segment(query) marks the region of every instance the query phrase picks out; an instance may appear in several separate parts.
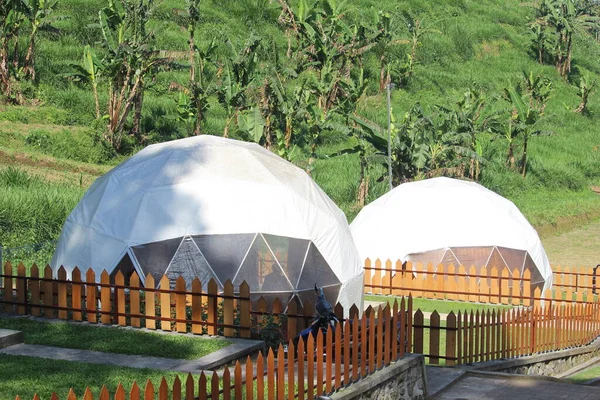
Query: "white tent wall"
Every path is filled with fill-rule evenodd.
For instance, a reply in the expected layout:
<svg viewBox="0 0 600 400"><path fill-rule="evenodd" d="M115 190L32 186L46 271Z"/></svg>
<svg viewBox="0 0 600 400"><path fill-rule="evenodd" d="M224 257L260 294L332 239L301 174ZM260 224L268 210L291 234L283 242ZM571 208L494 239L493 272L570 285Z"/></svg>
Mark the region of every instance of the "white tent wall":
<svg viewBox="0 0 600 400"><path fill-rule="evenodd" d="M344 214L305 172L258 145L214 136L205 135L149 146L96 180L65 222L51 264L55 268L62 265L70 272L76 265L81 269L93 268L98 274L104 269L110 273L130 247L190 235L212 235L240 233L260 233L312 241L342 284L338 299L347 310L352 304L362 305L362 290L355 290L362 282L363 269Z"/></svg>
<svg viewBox="0 0 600 400"><path fill-rule="evenodd" d="M370 259L407 261L409 254L422 253L442 249L460 247L500 247L526 251L532 259L544 281L544 290L552 286L552 271L547 257L536 231L512 202L474 182L441 177L407 183L400 185L363 208L351 225L351 231L361 260Z"/></svg>

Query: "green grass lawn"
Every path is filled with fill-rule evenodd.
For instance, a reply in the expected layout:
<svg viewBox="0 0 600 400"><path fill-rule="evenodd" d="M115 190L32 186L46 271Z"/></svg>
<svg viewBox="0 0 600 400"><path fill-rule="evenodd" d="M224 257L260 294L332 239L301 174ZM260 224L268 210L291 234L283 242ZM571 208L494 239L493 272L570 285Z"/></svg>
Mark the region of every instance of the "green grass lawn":
<svg viewBox="0 0 600 400"><path fill-rule="evenodd" d="M568 380L569 380L575 383L582 383L589 380L594 379L600 378L600 365L598 365L588 368L576 374L569 377Z"/></svg>
<svg viewBox="0 0 600 400"><path fill-rule="evenodd" d="M209 338L176 334L166 334L156 333L135 329L126 329L62 322L46 322L36 321L25 318L0 318L0 328L23 331L25 343L114 353L172 358L179 359L197 359L229 345L229 341L223 339Z"/></svg>
<svg viewBox="0 0 600 400"><path fill-rule="evenodd" d="M413 298L413 311L419 309L424 312L431 312L436 311L441 314L449 314L452 310L455 314L460 311L462 312L496 310L510 309L512 306L498 305L493 305L478 303L441 300L434 300L422 298ZM392 305L395 299L401 300L401 297L389 296L365 295L363 300L382 302L386 301Z"/></svg>
<svg viewBox="0 0 600 400"><path fill-rule="evenodd" d="M22 356L0 355L0 399L13 399L18 395L23 399L32 399L36 392L42 399L49 399L54 391L60 399L66 399L69 389L73 388L77 398L82 398L86 387L90 388L94 398L99 398L101 388L105 384L112 397L119 383L123 384L126 394L130 391L134 381L138 383L142 394L148 378L152 381L156 394L162 377L165 376L170 389L177 374L158 370L130 368L91 364L76 362L51 360ZM180 373L180 379L185 383L186 375Z"/></svg>

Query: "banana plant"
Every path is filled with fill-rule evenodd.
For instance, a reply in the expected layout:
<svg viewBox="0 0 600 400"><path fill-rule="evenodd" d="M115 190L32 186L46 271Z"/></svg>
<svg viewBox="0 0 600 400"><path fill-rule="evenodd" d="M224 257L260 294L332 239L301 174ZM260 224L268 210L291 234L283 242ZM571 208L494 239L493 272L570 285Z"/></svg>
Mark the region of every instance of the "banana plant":
<svg viewBox="0 0 600 400"><path fill-rule="evenodd" d="M36 40L39 29L49 28L47 19L59 1L55 0L27 0L25 3L27 7L26 10L26 14L31 26L31 31L29 37L29 42L23 66L23 74L34 81L36 76L34 62Z"/></svg>
<svg viewBox="0 0 600 400"><path fill-rule="evenodd" d="M19 92L14 90L14 81L17 75L18 61L13 55L11 60L11 54L17 54L17 47L19 43L19 36L22 25L26 18L26 4L24 0L0 0L0 91L7 101L19 104L22 100Z"/></svg>
<svg viewBox="0 0 600 400"><path fill-rule="evenodd" d="M527 100L520 91L519 87L509 87L505 89L505 95L510 101L513 108L509 122L511 134L512 137L521 137L523 142L521 162L520 166L522 176L526 178L527 166L527 160L528 142L532 136L544 133L536 127L541 115L539 110L531 106Z"/></svg>
<svg viewBox="0 0 600 400"><path fill-rule="evenodd" d="M248 98L247 100L248 91L256 79L258 62L258 51L262 43L260 38L256 36L251 36L246 42L243 48L239 52L229 39L226 44L229 50L228 57L223 64L221 78L217 85L216 92L219 102L225 110L227 115L223 136L228 138L231 122L238 119L238 114L249 109Z"/></svg>
<svg viewBox="0 0 600 400"><path fill-rule="evenodd" d="M83 59L81 64L72 64L71 66L74 70L74 72L67 74L67 77L72 78L79 81L88 82L92 85L93 92L95 103L96 120L101 118L99 102L97 86L103 67L102 61L97 56L94 49L88 45L85 45L83 52Z"/></svg>
<svg viewBox="0 0 600 400"><path fill-rule="evenodd" d="M580 77L578 88L578 94L580 98L580 103L578 107L573 112L584 114L588 113L588 107L589 97L597 91L593 89L595 89L597 85L597 81L590 78L589 74L585 74Z"/></svg>

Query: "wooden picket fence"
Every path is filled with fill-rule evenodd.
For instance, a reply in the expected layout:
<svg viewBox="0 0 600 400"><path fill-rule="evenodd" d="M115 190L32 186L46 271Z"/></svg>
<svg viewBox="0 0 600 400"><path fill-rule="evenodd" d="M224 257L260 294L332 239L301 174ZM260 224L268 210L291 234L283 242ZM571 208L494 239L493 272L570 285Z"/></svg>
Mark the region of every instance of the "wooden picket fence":
<svg viewBox="0 0 600 400"><path fill-rule="evenodd" d="M586 267L565 267L557 266L553 268L553 287L562 291L571 290L574 292L583 292L587 294L592 294L597 295L597 288L600 284L600 280L598 279L598 275L600 272L600 268Z"/></svg>
<svg viewBox="0 0 600 400"><path fill-rule="evenodd" d="M165 400L170 399L202 400L213 399L275 399L282 400L307 399L312 400L319 396L331 394L340 389L346 387L402 358L410 347L411 333L412 299L403 300L376 310L368 308L360 319L356 315L323 331L319 330L316 336L309 335L307 339L289 340L286 352L281 344L275 353L270 349L265 357L262 353L253 361L249 356L243 364L237 361L233 370L226 368L218 374L214 372L208 375L203 372L197 377L188 374L185 385L176 377L171 389L163 377L155 397L156 386L150 381L146 382L143 392L135 382L127 394L120 383L112 395L104 386L96 398L88 387L80 398L87 400L98 399L132 400L149 399ZM72 389L66 398L70 400L78 399ZM52 400L58 400L59 396L53 395Z"/></svg>
<svg viewBox="0 0 600 400"><path fill-rule="evenodd" d="M316 309L310 301L300 304L296 298L284 305L278 297L269 304L262 296L254 300L246 281L235 288L229 280L224 283L223 291L219 291L216 282L212 279L204 286L197 278L192 281L190 290L186 289L188 283L181 277L177 279L174 290L168 277L163 275L156 290L155 279L150 273L146 278L146 284L143 288L135 271L126 286L122 273L118 272L112 284L107 271L102 272L98 283L94 272L91 268L84 274L76 267L68 281L65 268L60 268L55 275L48 264L41 272L35 264L29 270L21 263L15 268L7 261L0 276L0 311L91 323L110 324L160 330L248 338L259 331L264 315L285 316L283 330L286 337L293 338L313 321ZM333 309L340 319L344 316L344 308L338 303ZM357 307L346 311L359 313Z"/></svg>
<svg viewBox="0 0 600 400"><path fill-rule="evenodd" d="M531 306L531 274L529 270L525 270L522 276L516 267L512 272L507 267L499 270L495 266L489 269L482 267L478 272L474 266L468 268L462 265L434 266L430 264L425 266L420 263L414 265L408 261L403 268L401 260L394 263L388 259L384 264L378 258L373 264L370 259L366 259L364 281L365 291L375 294L404 295L411 294L415 297L513 305Z"/></svg>
<svg viewBox="0 0 600 400"><path fill-rule="evenodd" d="M507 358L512 358L544 352L556 351L588 344L600 336L600 303L570 302L547 299L543 307L536 301L534 307L502 310L451 313L442 318L437 312L431 313L428 325L420 309L415 312L413 323L414 352L427 355L429 364L456 365ZM540 298L541 294L537 288L535 294Z"/></svg>
<svg viewBox="0 0 600 400"><path fill-rule="evenodd" d="M478 270L473 266L437 265L439 266L406 263L404 267L400 261L393 263L388 259L384 264L379 259L372 263L370 259L366 259L364 284L366 293L401 296L410 294L416 297L497 304L529 307L542 298L533 294L534 289L531 284L531 273L527 268L521 276L517 268L510 272L508 268L499 269L494 267L488 269L484 266ZM543 299L579 302L598 302L598 296L595 292L594 268L564 268L554 267L553 278L553 288L543 293Z"/></svg>

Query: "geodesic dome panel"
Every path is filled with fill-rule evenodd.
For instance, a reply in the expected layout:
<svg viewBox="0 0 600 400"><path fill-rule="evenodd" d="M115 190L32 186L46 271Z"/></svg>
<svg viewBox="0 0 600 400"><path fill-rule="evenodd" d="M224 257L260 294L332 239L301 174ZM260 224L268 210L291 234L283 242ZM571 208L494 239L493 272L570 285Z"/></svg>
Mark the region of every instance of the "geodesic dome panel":
<svg viewBox="0 0 600 400"><path fill-rule="evenodd" d="M143 282L149 273L153 276L158 287L164 274L168 277L172 287L179 276L184 277L189 291L195 278L199 279L205 291L210 279L214 279L221 290L226 280L230 280L236 288L245 280L252 288L252 299L256 300L263 296L270 305L276 297L285 304L296 294L302 305L307 300L314 304L315 300L314 284L324 288L327 298L336 299L341 287L341 282L313 243L307 240L274 236L257 233L240 235L217 235L187 236L143 245L135 246L130 249L134 256L132 261L128 251L112 273L112 278L120 269L127 279L134 270L138 272Z"/></svg>
<svg viewBox="0 0 600 400"><path fill-rule="evenodd" d="M531 268L532 284L541 284L545 290L552 285L552 271L547 257L536 231L512 202L474 182L441 177L408 183L400 185L363 208L351 224L351 231L361 259L402 261L421 257L425 264L484 265L507 265L513 269L515 265L522 272L523 268Z"/></svg>
<svg viewBox="0 0 600 400"><path fill-rule="evenodd" d="M139 270L138 274L157 273L198 275L208 279L209 272L222 283L231 278L237 283L246 278L252 292L260 291L263 281L262 274L270 272L274 262L282 270L293 292L303 280L301 271L326 265L331 272L315 273L313 277L335 277L340 286L337 298L327 298L332 303L340 301L347 310L352 304L362 305L363 269L351 236L345 215L304 171L258 145L207 135L203 135L149 146L96 180L66 220L51 263L53 267L64 265L69 273L76 266L112 273L126 253ZM317 249L322 259L312 257L310 244Z"/></svg>

